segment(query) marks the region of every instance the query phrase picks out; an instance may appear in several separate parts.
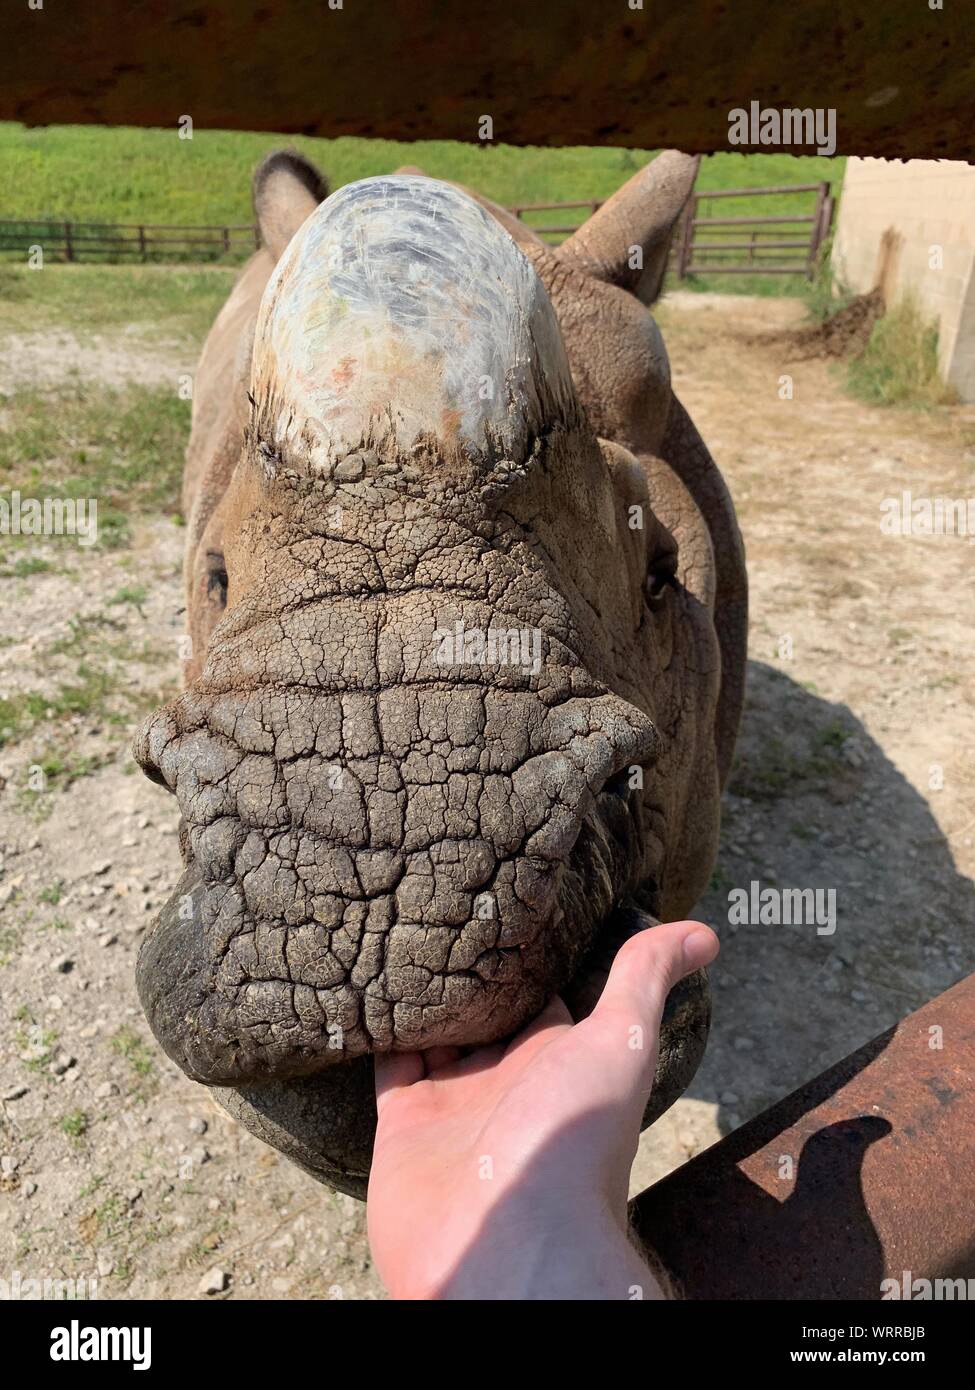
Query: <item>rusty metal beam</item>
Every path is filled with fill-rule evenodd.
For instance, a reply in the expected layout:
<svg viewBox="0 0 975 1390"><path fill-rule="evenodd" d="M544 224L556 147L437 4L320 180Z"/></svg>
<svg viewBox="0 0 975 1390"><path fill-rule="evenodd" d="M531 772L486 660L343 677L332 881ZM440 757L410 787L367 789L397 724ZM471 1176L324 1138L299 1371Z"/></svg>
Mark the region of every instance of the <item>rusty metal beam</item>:
<svg viewBox="0 0 975 1390"><path fill-rule="evenodd" d="M756 101L765 108L835 108L839 153L969 158L975 105L975 60L966 5L950 1L940 9L918 0L804 0L801 5L768 6L767 1L635 0L595 6L591 0L496 0L486 8L442 0L106 0L34 6L23 0L5 7L0 63L0 118L39 124L62 122L161 126L175 130L181 116L192 116L198 138L216 128L479 142L483 117L492 118L494 141L516 144L677 147L690 151L727 150L729 111Z"/></svg>
<svg viewBox="0 0 975 1390"><path fill-rule="evenodd" d="M631 1206L637 1232L676 1279L689 1299L879 1299L882 1279L926 1278L975 1278L975 974L960 983L640 1195Z"/></svg>

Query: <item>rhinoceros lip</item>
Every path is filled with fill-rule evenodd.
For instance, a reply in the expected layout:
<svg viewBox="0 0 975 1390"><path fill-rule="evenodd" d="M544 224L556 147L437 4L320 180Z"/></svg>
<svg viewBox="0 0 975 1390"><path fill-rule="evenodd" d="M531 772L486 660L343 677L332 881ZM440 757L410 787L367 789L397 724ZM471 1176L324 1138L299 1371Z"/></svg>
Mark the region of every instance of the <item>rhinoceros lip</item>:
<svg viewBox="0 0 975 1390"><path fill-rule="evenodd" d="M286 1155L290 1160L323 1184L359 1199L366 1198L377 1119L371 1066L367 1057L359 1057L351 1063L292 1080L209 1087L212 1098L248 1131ZM710 996L706 971L699 971L678 983L667 998L661 1027L657 1071L640 1128L651 1126L680 1096L692 1081L705 1049L710 1019ZM631 905L611 911L599 931L605 954L610 961L622 939L655 922L655 916ZM564 999L588 976L590 984L595 977L590 968L599 958L600 941L596 942L570 986L562 991ZM570 1010L579 1019L589 1010L584 1000L576 996ZM648 888L649 900L657 895Z"/></svg>
<svg viewBox="0 0 975 1390"><path fill-rule="evenodd" d="M193 998L198 1005L210 991L205 966L207 947L197 908L188 921L184 905L201 889L207 889L207 878L181 826L180 841L186 859L183 876L145 938L137 967L137 982L144 1011L162 1048L194 1079L203 1083L238 1088L300 1078L300 1073L241 1075L239 1081L227 1073L237 1069L237 1045L230 1036L218 1045L230 1062L221 1068L225 1079L219 1080L197 1064L197 1045L202 1042L204 1055L211 1049L201 1036L196 1007L179 1017L167 992L158 987L161 977L186 987L187 994L176 991L180 999ZM651 880L638 890L642 907L625 909L618 901L593 930L590 945L570 980L559 990L576 1019L584 1017L594 1005L602 984L593 993L593 980L603 981L617 949L631 933L657 920L658 889ZM631 818L635 805L628 792L607 783L595 800L611 823ZM346 1065L365 1054L333 1055L319 1070ZM638 832L639 820L629 825L630 833ZM317 1074L314 1070L304 1072L305 1077Z"/></svg>

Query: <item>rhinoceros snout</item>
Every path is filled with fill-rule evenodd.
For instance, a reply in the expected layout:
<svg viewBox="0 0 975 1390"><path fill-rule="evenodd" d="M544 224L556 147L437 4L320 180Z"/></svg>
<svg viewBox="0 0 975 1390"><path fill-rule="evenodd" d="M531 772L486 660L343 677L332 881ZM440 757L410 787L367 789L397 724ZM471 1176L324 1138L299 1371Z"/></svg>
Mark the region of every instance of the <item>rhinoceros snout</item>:
<svg viewBox="0 0 975 1390"><path fill-rule="evenodd" d="M631 785L654 758L657 737L649 720L612 693L596 694L546 705L536 692L482 684L445 688L420 682L371 691L261 690L205 700L194 690L149 720L136 746L142 764L175 791L182 813L190 866L142 948L138 984L149 1021L165 1049L193 1078L217 1085L305 1075L371 1052L493 1042L528 1020L569 980L608 913L647 876L645 859L655 840Z"/></svg>

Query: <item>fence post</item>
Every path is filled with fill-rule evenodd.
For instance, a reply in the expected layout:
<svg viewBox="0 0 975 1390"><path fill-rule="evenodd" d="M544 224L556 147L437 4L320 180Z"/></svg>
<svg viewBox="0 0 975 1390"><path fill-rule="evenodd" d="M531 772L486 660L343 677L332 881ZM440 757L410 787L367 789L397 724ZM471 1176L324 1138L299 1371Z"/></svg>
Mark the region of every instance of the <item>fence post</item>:
<svg viewBox="0 0 975 1390"><path fill-rule="evenodd" d="M65 252L66 260L70 262L74 260L74 249L72 239L70 222L64 222L65 244Z"/></svg>
<svg viewBox="0 0 975 1390"><path fill-rule="evenodd" d="M223 248L225 253L229 253L230 249L230 235L229 228L225 226L223 229Z"/></svg>
<svg viewBox="0 0 975 1390"><path fill-rule="evenodd" d="M145 227L141 224L138 229L139 233L139 243L141 259L144 263L146 260L146 253L147 249L146 244Z"/></svg>
<svg viewBox="0 0 975 1390"><path fill-rule="evenodd" d="M806 278L811 282L814 278L819 249L821 242L824 211L830 188L828 181L821 181L818 187L814 219L811 231L809 252L807 260Z"/></svg>
<svg viewBox="0 0 975 1390"><path fill-rule="evenodd" d="M820 245L824 244L828 239L831 231L833 219L835 211L835 201L829 190L824 201L822 215L820 233Z"/></svg>
<svg viewBox="0 0 975 1390"><path fill-rule="evenodd" d="M255 221L254 226L254 251L260 251L261 247L261 230Z"/></svg>

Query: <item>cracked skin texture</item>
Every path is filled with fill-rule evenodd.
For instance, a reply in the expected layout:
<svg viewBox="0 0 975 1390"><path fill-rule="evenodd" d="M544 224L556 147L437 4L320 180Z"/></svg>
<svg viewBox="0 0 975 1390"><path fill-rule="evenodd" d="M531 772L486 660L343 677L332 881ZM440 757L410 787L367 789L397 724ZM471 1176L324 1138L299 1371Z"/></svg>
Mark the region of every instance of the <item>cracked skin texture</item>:
<svg viewBox="0 0 975 1390"><path fill-rule="evenodd" d="M741 698L745 591L740 539L721 475L671 392L665 347L641 294L655 295L670 229L686 195L695 162L665 154L605 206L604 242L592 218L584 245L550 250L494 206L414 173L361 182L323 202L322 179L299 156L276 154L255 175L255 203L267 246L247 265L208 339L199 367L186 475L188 616L193 645L184 694L148 719L135 741L141 766L178 797L186 872L141 950L137 979L149 1022L165 1050L253 1131L332 1186L363 1195L374 1119L369 1056L377 1051L485 1043L512 1034L560 990L582 1014L615 943L648 919L686 914L708 881L717 842L719 786L729 764ZM671 998L651 1118L684 1090L703 1051L709 999L699 978ZM458 626L526 641L525 661L446 643ZM637 242L648 268L636 283L617 253ZM482 404L485 378L498 394Z"/></svg>

